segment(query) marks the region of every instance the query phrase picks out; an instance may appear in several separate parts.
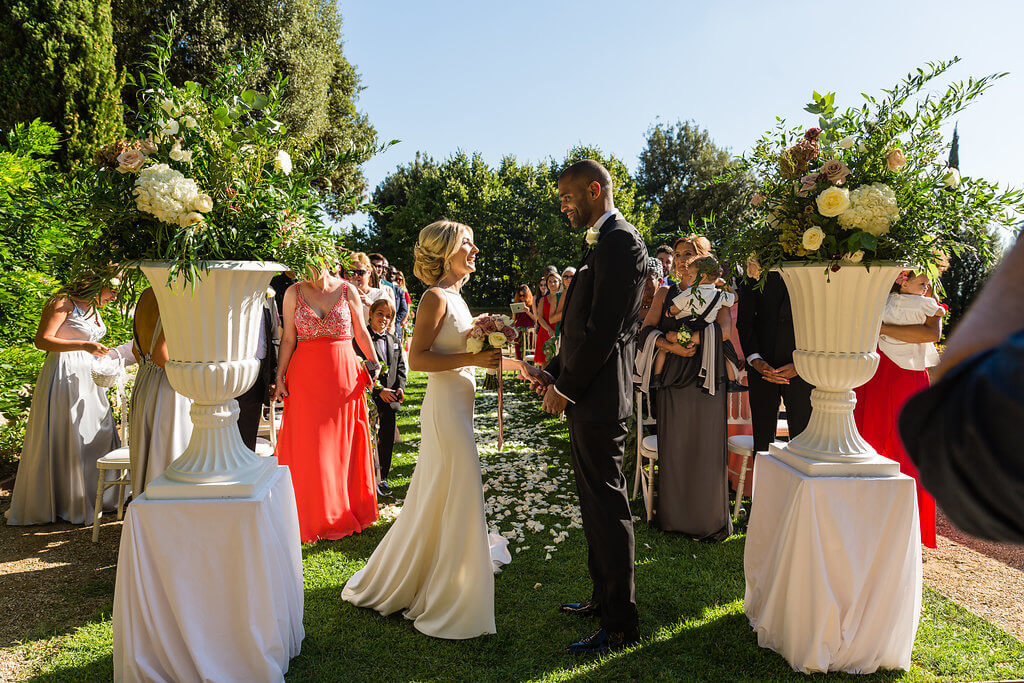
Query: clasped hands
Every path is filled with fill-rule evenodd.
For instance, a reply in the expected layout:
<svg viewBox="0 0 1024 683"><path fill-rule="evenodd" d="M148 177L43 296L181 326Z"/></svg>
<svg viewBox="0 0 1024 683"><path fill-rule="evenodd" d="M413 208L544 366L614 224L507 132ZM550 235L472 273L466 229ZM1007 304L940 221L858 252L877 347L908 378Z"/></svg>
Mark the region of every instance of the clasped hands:
<svg viewBox="0 0 1024 683"><path fill-rule="evenodd" d="M773 367L761 358L757 358L749 362L749 365L761 375L768 382L785 385L790 383L789 380L797 376L797 372L793 363L788 363L777 368Z"/></svg>
<svg viewBox="0 0 1024 683"><path fill-rule="evenodd" d="M521 379L527 381L538 395L543 397L542 407L547 412L554 415L563 414L568 404L568 400L554 389L554 378L545 371L525 363L520 366L519 374Z"/></svg>

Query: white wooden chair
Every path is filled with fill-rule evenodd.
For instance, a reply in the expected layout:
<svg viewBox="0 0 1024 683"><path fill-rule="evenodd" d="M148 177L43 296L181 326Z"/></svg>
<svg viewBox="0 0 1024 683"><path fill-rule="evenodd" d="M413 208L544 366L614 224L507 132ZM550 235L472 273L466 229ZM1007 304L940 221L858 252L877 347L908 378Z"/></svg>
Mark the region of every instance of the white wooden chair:
<svg viewBox="0 0 1024 683"><path fill-rule="evenodd" d="M277 413L277 403L272 401L269 407L268 413L265 417L262 413L257 433L258 439L265 439L270 444L270 451L269 455L273 455L276 450L277 435L283 416ZM261 455L267 454L263 452L262 453L258 442L256 452Z"/></svg>
<svg viewBox="0 0 1024 683"><path fill-rule="evenodd" d="M634 402L636 421L636 468L632 498L636 500L638 493L642 492L645 504L646 518L648 523L652 520L655 510L654 500L655 496L655 482L657 467L658 450L657 435L653 434L647 435L644 429L656 424L656 419L650 412L649 395L643 394L638 390L634 390Z"/></svg>
<svg viewBox="0 0 1024 683"><path fill-rule="evenodd" d="M98 478L97 494L95 499L92 539L93 543L98 543L102 511L103 497L106 490L115 486L119 487L117 510L117 519L122 520L126 490L130 490L132 483L128 441L127 414L128 411L124 396L123 387L120 383L117 387L117 400L121 409L120 429L122 442L124 445L106 454L97 460ZM107 480L106 475L108 471L116 472L115 479Z"/></svg>

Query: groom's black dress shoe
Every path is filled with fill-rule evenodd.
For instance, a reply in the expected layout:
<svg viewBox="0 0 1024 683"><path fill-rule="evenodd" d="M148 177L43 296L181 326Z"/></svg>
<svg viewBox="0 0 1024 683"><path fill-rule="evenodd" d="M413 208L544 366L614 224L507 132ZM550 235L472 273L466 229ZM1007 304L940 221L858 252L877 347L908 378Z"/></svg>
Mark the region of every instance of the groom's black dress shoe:
<svg viewBox="0 0 1024 683"><path fill-rule="evenodd" d="M581 655L595 654L603 652L619 650L637 643L640 638L638 630L634 628L626 632L610 632L602 627L590 635L568 646L567 650L570 654Z"/></svg>
<svg viewBox="0 0 1024 683"><path fill-rule="evenodd" d="M600 613L600 605L591 600L583 603L567 603L560 605L559 610L562 612L583 617L598 616Z"/></svg>

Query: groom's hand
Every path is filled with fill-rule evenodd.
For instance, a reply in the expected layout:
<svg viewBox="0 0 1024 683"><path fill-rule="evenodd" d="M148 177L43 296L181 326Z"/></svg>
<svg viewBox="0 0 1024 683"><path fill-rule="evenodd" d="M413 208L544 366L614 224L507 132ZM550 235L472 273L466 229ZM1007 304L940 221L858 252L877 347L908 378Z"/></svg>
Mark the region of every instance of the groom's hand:
<svg viewBox="0 0 1024 683"><path fill-rule="evenodd" d="M564 412L568 402L566 398L554 390L553 386L548 386L545 391L543 402L543 409L547 412L554 415L558 415Z"/></svg>
<svg viewBox="0 0 1024 683"><path fill-rule="evenodd" d="M527 363L523 363L520 367L520 378L530 383L531 387L538 395L543 396L546 389L554 381L550 374Z"/></svg>

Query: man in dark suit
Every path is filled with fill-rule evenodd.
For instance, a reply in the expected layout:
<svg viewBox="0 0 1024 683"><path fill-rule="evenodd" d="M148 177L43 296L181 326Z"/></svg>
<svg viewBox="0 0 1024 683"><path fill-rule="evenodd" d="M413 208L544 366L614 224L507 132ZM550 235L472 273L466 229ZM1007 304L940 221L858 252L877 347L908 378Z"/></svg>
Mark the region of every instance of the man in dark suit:
<svg viewBox="0 0 1024 683"><path fill-rule="evenodd" d="M755 452L765 451L775 439L780 405L780 400L784 400L790 439L806 429L811 413L810 395L813 387L797 375L793 360L795 340L791 308L788 292L780 273L769 272L763 289L758 289L755 280L746 277L740 284L738 295L737 328L742 349L751 370L748 374L749 399Z"/></svg>
<svg viewBox="0 0 1024 683"><path fill-rule="evenodd" d="M279 325L274 299L268 298L264 303L259 331L260 336L255 357L260 361L259 375L251 388L236 399L239 407L238 429L247 448L255 451L260 420L265 406L269 405L269 400L276 390L275 381L277 366L277 356L274 342Z"/></svg>
<svg viewBox="0 0 1024 683"><path fill-rule="evenodd" d="M543 371L526 369L522 374L544 393L544 409L553 414L567 413L572 460L588 547L588 566L593 585L592 597L585 603L564 603L560 610L581 616L599 616L601 628L567 647L570 653L583 654L619 649L639 641L634 579L634 534L622 466L627 429L626 419L632 410L632 370L635 353L636 322L647 271L647 250L638 232L614 207L611 178L606 168L594 160L583 160L564 170L557 181L561 207L575 229L586 229L587 251L566 296L562 321L561 349Z"/></svg>
<svg viewBox="0 0 1024 683"><path fill-rule="evenodd" d="M396 336L388 331L395 314L394 308L388 299L379 299L370 306L368 328L371 343L375 346L377 355L387 366L387 375L380 377L371 392L379 417L379 427L377 441L377 454L380 471L380 482L377 487L379 496L386 497L391 496L391 489L387 481L389 475L395 440L395 431L398 412L403 401L407 377L406 367L400 344ZM363 353L356 345L356 351L362 357Z"/></svg>

